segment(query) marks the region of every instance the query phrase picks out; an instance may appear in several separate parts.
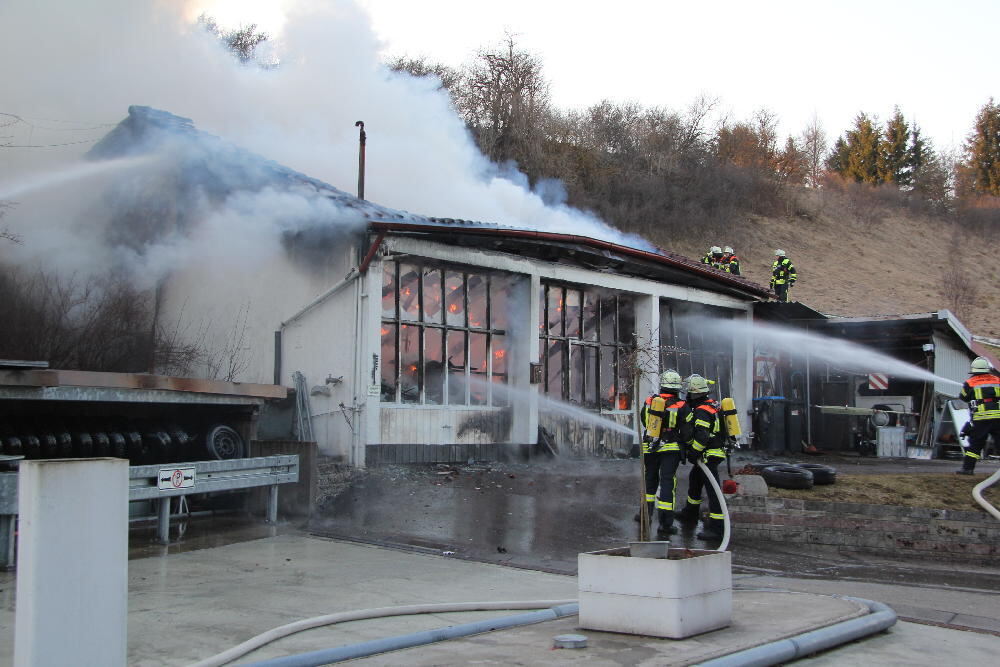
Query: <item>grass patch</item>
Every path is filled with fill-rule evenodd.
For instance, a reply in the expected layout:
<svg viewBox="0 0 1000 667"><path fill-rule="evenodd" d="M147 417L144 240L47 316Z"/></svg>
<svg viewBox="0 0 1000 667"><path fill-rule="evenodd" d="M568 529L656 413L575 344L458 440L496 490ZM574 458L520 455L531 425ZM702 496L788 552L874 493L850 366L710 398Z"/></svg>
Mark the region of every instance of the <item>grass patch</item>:
<svg viewBox="0 0 1000 667"><path fill-rule="evenodd" d="M807 490L769 487L768 494L773 497L873 504L878 504L985 512L972 497L972 488L984 479L987 475L961 476L953 474L885 474L845 475L838 472L836 484L820 485ZM1000 481L984 492L983 497L1000 509Z"/></svg>

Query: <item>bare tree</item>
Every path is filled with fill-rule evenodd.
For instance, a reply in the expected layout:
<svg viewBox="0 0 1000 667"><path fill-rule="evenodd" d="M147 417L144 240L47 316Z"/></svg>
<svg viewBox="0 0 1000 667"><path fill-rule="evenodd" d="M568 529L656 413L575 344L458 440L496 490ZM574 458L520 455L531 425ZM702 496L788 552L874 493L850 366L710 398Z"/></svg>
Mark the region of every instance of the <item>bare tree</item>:
<svg viewBox="0 0 1000 667"><path fill-rule="evenodd" d="M411 57L401 55L389 59L385 65L393 71L405 73L418 78L429 77L437 78L441 88L446 90L454 96L458 91L461 81L461 74L458 70L442 63L430 61L425 56Z"/></svg>
<svg viewBox="0 0 1000 667"><path fill-rule="evenodd" d="M255 63L262 68L269 69L277 66L277 61L262 59L259 49L261 45L269 40L269 35L265 32L258 32L257 24L241 25L237 28L227 30L222 28L213 17L203 13L198 17L197 22L201 27L221 41L225 46L241 64Z"/></svg>
<svg viewBox="0 0 1000 667"><path fill-rule="evenodd" d="M718 98L700 94L690 105L684 117L683 127L682 150L687 151L693 149L706 140L706 124L708 117L717 106L719 102Z"/></svg>
<svg viewBox="0 0 1000 667"><path fill-rule="evenodd" d="M806 162L806 185L815 188L820 186L820 178L826 157L827 147L827 140L826 135L818 116L814 114L812 119L801 135L801 146Z"/></svg>
<svg viewBox="0 0 1000 667"><path fill-rule="evenodd" d="M540 58L520 48L512 34L508 33L498 48L480 50L474 62L464 70L459 109L483 151L492 160L499 163L514 160L529 176L537 176L543 137L541 132L549 107L549 87L542 73L542 64Z"/></svg>
<svg viewBox="0 0 1000 667"><path fill-rule="evenodd" d="M220 346L213 349L205 350L202 361L212 379L219 379L231 382L236 381L249 366L250 359L247 341L250 306L250 302L246 301L240 305L232 325L226 332ZM209 321L203 328L203 337L207 338L212 325Z"/></svg>

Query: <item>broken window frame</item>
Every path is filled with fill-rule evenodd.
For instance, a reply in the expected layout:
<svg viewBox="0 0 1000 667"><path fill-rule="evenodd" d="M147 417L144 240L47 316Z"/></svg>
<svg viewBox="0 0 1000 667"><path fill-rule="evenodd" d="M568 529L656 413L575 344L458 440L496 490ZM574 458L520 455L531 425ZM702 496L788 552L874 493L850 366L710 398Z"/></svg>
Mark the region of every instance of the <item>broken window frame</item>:
<svg viewBox="0 0 1000 667"><path fill-rule="evenodd" d="M384 260L382 272L383 301L381 325L395 335L392 341L382 340L381 353L393 355L387 363L383 357L382 369L394 368L395 386L390 386L383 375L381 402L386 405L423 405L441 407L452 405L484 407L504 407L510 403L505 391L495 387L499 384L506 385L509 379L509 360L503 365L506 370L498 375L494 373L493 358L499 348L509 354L508 348L496 346L510 344L506 329L492 328L493 288L494 280L502 280L506 289L513 289L515 275L457 265L442 265L436 261L408 258L404 261ZM403 328L419 330L419 348L416 378L418 393L415 400L407 400L403 393L403 379L401 340ZM443 341L444 369L441 386L433 388L432 394L439 397L438 401L428 401L426 338L429 330L439 330ZM418 301L415 317L412 307L405 314L401 308L400 271L403 266L416 268L416 285L406 285L417 294ZM429 296L425 289L425 277L429 272L440 279L433 281L441 292L439 312L428 317L425 311L425 301ZM471 369L473 335L485 336L485 369ZM456 276L461 276L461 313L448 312L448 290ZM463 337L462 369L452 367L448 357L449 343L457 333ZM483 326L470 326L470 294L481 293L486 301L485 309L475 308L476 313L484 318ZM394 307L390 318L386 306L386 289L394 288ZM468 380L474 374L484 383L481 392L473 391ZM470 288L470 276L483 278L483 286ZM451 386L458 376L466 380L460 388ZM475 401L477 394L483 394L482 402Z"/></svg>
<svg viewBox="0 0 1000 667"><path fill-rule="evenodd" d="M620 367L634 341L634 300L630 295L544 280L540 284L538 324L540 360L544 366L543 375L545 379L539 390L560 400L579 405L585 409L607 413L631 413L633 387ZM595 304L597 314L588 321L595 326L587 327L587 303ZM554 346L559 348L559 360L554 360L548 351ZM580 321L569 324L565 322L568 313ZM579 308L570 314L570 302L578 302ZM584 376L577 385L576 378L581 368ZM579 299L568 297L572 293L579 294ZM574 371L574 359L580 362ZM610 381L604 376L609 373L612 377ZM559 312L557 316L553 311L553 305ZM604 395L610 389L613 396ZM558 395L554 396L557 385Z"/></svg>
<svg viewBox="0 0 1000 667"><path fill-rule="evenodd" d="M704 329L697 326L683 326L684 317L733 317L736 311L716 306L677 301L672 299L662 299L660 305L660 371L675 370L684 378L695 373L715 382L710 387L710 396L718 400L732 395L734 352L732 344L722 339L714 340L705 334Z"/></svg>

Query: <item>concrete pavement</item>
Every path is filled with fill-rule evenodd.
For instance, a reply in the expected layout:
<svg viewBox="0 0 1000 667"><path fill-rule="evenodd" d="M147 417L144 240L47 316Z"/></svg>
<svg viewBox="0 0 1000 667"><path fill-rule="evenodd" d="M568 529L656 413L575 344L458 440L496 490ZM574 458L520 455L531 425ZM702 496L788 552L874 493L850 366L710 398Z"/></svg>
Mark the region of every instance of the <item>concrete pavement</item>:
<svg viewBox="0 0 1000 667"><path fill-rule="evenodd" d="M576 577L452 558L433 551L409 551L336 541L295 532L199 550L135 559L129 562L129 665L185 665L227 649L263 631L295 620L339 611L420 603L576 598ZM734 591L734 624L730 628L679 641L582 631L589 639L588 649L552 651L553 636L577 631L575 617L407 650L362 660L367 664L562 664L570 662L639 665L686 664L825 625L862 613L856 604L822 594L834 592L925 608L936 606L942 612L986 619L998 616L984 593L959 591L929 593L914 598L912 593L858 581L859 589L841 581L789 580L764 574L741 574L734 580L739 588L812 588L806 593ZM998 636L941 628L903 624L886 635L862 641L862 655L851 645L823 655L826 664L935 664L945 660L979 665L1000 646ZM256 651L242 661L258 660L518 613L493 611L410 616L354 622L303 632ZM10 664L13 656L14 572L0 574L0 664Z"/></svg>

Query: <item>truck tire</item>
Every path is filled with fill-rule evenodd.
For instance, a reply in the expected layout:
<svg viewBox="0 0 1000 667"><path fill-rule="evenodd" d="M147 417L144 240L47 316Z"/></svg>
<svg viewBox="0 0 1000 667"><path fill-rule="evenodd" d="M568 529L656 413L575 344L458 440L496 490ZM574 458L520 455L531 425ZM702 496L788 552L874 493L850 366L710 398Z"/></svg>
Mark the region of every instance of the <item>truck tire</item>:
<svg viewBox="0 0 1000 667"><path fill-rule="evenodd" d="M240 435L233 428L223 425L219 425L209 429L206 438L206 444L207 454L214 459L223 460L241 458L245 456L244 444Z"/></svg>
<svg viewBox="0 0 1000 667"><path fill-rule="evenodd" d="M790 489L807 489L812 488L814 483L812 472L803 468L789 465L772 465L764 468L761 474L767 484L772 487Z"/></svg>
<svg viewBox="0 0 1000 667"><path fill-rule="evenodd" d="M793 464L797 467L808 470L813 474L813 480L815 485L823 485L834 484L836 481L836 469L822 464L810 463Z"/></svg>

